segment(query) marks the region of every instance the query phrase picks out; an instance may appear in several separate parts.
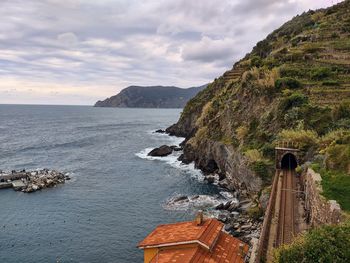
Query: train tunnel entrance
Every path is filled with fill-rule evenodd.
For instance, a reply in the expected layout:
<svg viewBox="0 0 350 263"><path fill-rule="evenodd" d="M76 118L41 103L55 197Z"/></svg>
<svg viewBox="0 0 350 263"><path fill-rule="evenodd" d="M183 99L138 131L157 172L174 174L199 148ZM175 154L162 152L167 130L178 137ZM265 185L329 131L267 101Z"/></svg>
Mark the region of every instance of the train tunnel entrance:
<svg viewBox="0 0 350 263"><path fill-rule="evenodd" d="M298 166L297 159L295 155L291 153L287 153L282 157L281 164L281 169L284 169L293 170Z"/></svg>

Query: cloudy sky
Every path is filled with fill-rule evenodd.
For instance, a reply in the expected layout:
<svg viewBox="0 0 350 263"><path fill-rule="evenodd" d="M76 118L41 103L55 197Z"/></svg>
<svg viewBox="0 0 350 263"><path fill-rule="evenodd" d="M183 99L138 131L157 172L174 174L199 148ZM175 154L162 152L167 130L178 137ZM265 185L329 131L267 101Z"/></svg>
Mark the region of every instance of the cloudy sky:
<svg viewBox="0 0 350 263"><path fill-rule="evenodd" d="M175 85L183 88L200 85L209 82L231 67L234 62L250 51L257 41L261 40L270 32L297 14L308 10L327 6L340 1L317 0L0 0L0 103L49 104L92 104L97 100L116 94L123 88L130 85Z"/></svg>

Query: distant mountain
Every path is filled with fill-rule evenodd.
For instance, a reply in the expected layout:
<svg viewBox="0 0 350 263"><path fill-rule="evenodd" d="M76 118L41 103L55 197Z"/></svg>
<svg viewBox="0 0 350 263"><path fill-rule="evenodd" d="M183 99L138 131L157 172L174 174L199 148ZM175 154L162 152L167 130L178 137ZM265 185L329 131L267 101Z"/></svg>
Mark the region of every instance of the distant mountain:
<svg viewBox="0 0 350 263"><path fill-rule="evenodd" d="M204 85L199 87L193 87L186 89L182 89L177 87L171 86L130 86L124 89L118 94L102 101L96 102L95 107L119 107L142 108L183 108L189 100L195 96L199 92L204 89L208 85Z"/></svg>

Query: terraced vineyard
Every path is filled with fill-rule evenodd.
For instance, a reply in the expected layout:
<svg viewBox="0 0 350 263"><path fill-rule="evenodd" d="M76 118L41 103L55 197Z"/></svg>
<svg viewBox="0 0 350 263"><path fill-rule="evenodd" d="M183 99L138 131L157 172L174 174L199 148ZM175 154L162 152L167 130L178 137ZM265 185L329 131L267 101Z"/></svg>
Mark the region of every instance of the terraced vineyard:
<svg viewBox="0 0 350 263"><path fill-rule="evenodd" d="M273 32L257 44L249 54L234 64L232 68L216 79L186 105L178 123L169 128L170 133L188 137L185 149L186 158L196 162L197 166L205 170L214 160L221 172L225 175L230 164L226 164L216 150L207 145L222 144L232 147L232 152L239 153L245 157L245 168L251 171L251 176L248 181L247 173L239 175L241 182L234 182L239 185L244 181L243 186L252 185L252 181L257 174L262 180L261 184L256 183L253 187L255 191L269 185L273 174L273 147L281 140L300 143L302 151L310 158L315 154L328 151L329 144L318 145L319 139L334 131L350 130L350 1L347 0L330 8L307 12L297 16ZM336 140L334 152L340 149L345 157L346 140ZM229 174L233 177L237 177L233 169ZM329 153L324 156L328 158L334 154ZM288 137L282 135L285 130Z"/></svg>

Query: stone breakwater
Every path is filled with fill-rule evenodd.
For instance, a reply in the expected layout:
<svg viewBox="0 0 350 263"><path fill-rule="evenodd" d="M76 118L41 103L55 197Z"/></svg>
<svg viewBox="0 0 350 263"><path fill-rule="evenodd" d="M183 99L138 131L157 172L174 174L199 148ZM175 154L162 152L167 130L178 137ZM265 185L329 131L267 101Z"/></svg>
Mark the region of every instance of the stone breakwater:
<svg viewBox="0 0 350 263"><path fill-rule="evenodd" d="M21 191L27 193L35 192L36 191L47 188L55 187L56 185L65 183L66 180L70 180L70 177L66 174L55 170L43 169L42 170L26 171L27 170L17 171L14 170L9 173L4 172L0 171L0 188L12 188L17 191Z"/></svg>

